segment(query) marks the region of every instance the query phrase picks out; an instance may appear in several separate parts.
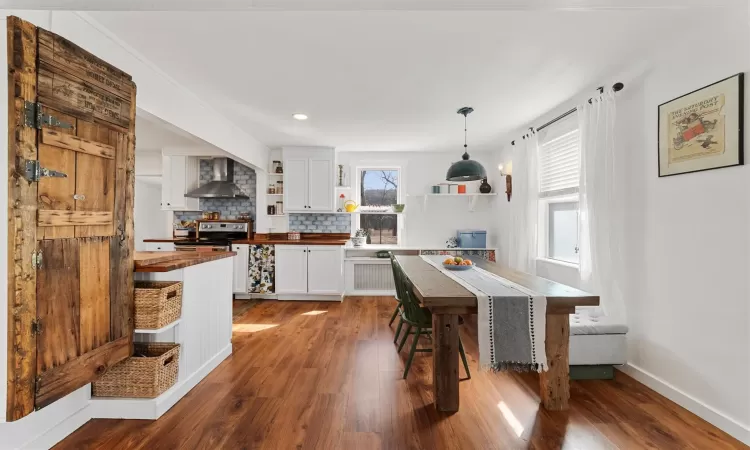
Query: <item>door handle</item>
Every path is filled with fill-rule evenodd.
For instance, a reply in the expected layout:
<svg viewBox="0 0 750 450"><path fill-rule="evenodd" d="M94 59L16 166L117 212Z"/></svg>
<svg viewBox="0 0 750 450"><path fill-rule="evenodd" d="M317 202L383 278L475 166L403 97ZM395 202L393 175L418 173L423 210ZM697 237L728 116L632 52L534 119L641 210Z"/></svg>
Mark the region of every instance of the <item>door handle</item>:
<svg viewBox="0 0 750 450"><path fill-rule="evenodd" d="M86 196L83 194L74 194L73 196L74 200L77 200L82 201L86 199Z"/></svg>

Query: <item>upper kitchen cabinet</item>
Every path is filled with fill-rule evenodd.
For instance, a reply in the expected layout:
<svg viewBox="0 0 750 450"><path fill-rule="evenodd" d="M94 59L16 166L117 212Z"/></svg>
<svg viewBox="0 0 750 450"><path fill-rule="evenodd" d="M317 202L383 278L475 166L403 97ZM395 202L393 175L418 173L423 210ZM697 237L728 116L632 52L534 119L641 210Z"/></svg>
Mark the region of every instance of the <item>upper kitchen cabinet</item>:
<svg viewBox="0 0 750 450"><path fill-rule="evenodd" d="M184 211L199 211L199 198L191 198L185 197L185 194L199 187L199 160L197 157L175 155L171 156L163 156L162 173L162 199L161 206L163 210Z"/></svg>
<svg viewBox="0 0 750 450"><path fill-rule="evenodd" d="M284 193L285 199L284 204L286 212L334 212L334 151L330 148L291 148L287 147L283 149L284 157Z"/></svg>

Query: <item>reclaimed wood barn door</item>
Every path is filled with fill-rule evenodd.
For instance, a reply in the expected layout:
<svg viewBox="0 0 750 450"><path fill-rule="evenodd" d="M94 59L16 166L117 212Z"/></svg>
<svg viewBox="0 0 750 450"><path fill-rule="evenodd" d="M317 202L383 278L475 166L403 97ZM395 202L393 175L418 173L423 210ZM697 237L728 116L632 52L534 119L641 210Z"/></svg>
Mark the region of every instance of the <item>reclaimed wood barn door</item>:
<svg viewBox="0 0 750 450"><path fill-rule="evenodd" d="M9 269L8 278L9 328L7 420L13 421L49 404L95 380L111 366L132 354L133 315L133 229L135 114L136 88L130 76L59 36L14 17L8 17L9 80Z"/></svg>

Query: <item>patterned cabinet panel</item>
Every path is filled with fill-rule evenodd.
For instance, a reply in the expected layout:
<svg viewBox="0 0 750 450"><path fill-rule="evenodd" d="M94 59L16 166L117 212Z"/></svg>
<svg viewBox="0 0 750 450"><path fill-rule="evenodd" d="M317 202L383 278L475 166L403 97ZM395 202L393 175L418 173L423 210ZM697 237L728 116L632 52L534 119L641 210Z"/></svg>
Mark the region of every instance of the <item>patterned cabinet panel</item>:
<svg viewBox="0 0 750 450"><path fill-rule="evenodd" d="M274 293L275 270L275 245L251 245L249 259L249 289L250 293L263 294L270 294Z"/></svg>

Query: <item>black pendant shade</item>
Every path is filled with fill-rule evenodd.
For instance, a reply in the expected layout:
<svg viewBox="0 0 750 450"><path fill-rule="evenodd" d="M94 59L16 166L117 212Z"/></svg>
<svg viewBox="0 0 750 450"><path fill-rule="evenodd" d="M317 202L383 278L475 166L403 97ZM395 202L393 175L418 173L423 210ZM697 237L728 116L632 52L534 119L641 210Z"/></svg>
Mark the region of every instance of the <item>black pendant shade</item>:
<svg viewBox="0 0 750 450"><path fill-rule="evenodd" d="M446 175L446 181L473 181L480 180L486 177L486 171L482 165L479 162L471 160L467 150L467 132L466 123L468 114L474 111L472 107L464 107L456 111L465 117L465 143L464 147L465 151L462 157L462 160L454 163L450 166Z"/></svg>

